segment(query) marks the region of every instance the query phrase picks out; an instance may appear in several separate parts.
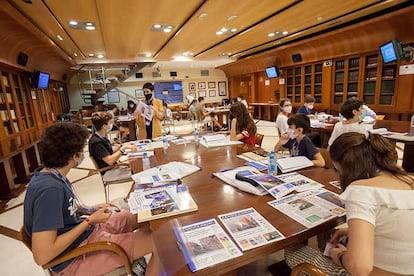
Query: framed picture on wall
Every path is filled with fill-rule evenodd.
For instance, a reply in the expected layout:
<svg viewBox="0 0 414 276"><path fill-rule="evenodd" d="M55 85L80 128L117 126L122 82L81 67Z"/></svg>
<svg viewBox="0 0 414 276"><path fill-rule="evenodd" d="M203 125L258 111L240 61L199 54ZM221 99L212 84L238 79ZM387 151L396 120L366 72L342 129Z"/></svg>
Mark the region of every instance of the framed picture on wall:
<svg viewBox="0 0 414 276"><path fill-rule="evenodd" d="M196 92L196 84L194 82L190 82L189 85L189 92L191 93L192 92Z"/></svg>
<svg viewBox="0 0 414 276"><path fill-rule="evenodd" d="M226 86L226 82L224 81L220 81L219 80L218 85L219 96L226 96L227 94Z"/></svg>
<svg viewBox="0 0 414 276"><path fill-rule="evenodd" d="M215 97L216 95L216 90L209 90L209 97Z"/></svg>
<svg viewBox="0 0 414 276"><path fill-rule="evenodd" d="M198 93L199 97L206 97L206 91L204 90L199 90Z"/></svg>
<svg viewBox="0 0 414 276"><path fill-rule="evenodd" d="M204 82L198 82L198 89L206 89L206 83Z"/></svg>
<svg viewBox="0 0 414 276"><path fill-rule="evenodd" d="M216 83L214 82L208 82L208 88L216 88Z"/></svg>
<svg viewBox="0 0 414 276"><path fill-rule="evenodd" d="M144 93L142 89L135 89L135 97L138 98L142 98L146 97L144 95Z"/></svg>
<svg viewBox="0 0 414 276"><path fill-rule="evenodd" d="M108 103L119 103L120 101L120 96L118 91L109 91L107 94L108 99Z"/></svg>

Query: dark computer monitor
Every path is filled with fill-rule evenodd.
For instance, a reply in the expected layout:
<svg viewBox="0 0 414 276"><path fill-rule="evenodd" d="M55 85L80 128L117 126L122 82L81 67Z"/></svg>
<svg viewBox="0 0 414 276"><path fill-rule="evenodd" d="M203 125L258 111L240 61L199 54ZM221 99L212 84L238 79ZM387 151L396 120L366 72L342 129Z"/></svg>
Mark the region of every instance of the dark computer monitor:
<svg viewBox="0 0 414 276"><path fill-rule="evenodd" d="M266 68L266 74L267 78L275 78L279 77L278 70L279 69L275 66L270 67Z"/></svg>

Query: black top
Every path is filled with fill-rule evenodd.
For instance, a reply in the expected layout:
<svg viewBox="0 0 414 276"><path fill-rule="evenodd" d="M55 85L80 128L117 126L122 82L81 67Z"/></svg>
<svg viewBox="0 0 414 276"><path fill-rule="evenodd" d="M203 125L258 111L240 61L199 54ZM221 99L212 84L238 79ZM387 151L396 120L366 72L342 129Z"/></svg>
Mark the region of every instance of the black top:
<svg viewBox="0 0 414 276"><path fill-rule="evenodd" d="M113 153L112 147L109 140L105 137L101 137L96 133L90 138L89 143L89 153L95 160L100 168L101 168L108 166L110 166L102 159L106 156L114 154Z"/></svg>

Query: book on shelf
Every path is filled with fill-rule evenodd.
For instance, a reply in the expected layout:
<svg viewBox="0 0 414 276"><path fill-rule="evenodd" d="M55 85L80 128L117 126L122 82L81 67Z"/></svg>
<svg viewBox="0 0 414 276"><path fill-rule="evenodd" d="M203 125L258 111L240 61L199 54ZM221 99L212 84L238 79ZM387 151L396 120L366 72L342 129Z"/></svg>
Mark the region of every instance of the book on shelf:
<svg viewBox="0 0 414 276"><path fill-rule="evenodd" d="M305 168L310 167L314 165L313 162L306 157L304 156L295 156L293 157L279 158L278 161L278 166L283 174L284 173L285 173Z"/></svg>
<svg viewBox="0 0 414 276"><path fill-rule="evenodd" d="M191 272L194 272L240 256L243 254L240 250L214 218L210 218L205 220L185 225L178 225L173 228L179 247L182 252Z"/></svg>
<svg viewBox="0 0 414 276"><path fill-rule="evenodd" d="M236 242L239 247L244 251L277 241L285 238L283 234L282 234L269 222L259 213L253 208L249 208L245 209L223 214L218 216L221 221L227 230Z"/></svg>
<svg viewBox="0 0 414 276"><path fill-rule="evenodd" d="M7 110L1 110L0 112L2 120L5 121L9 120L8 119L8 115Z"/></svg>
<svg viewBox="0 0 414 276"><path fill-rule="evenodd" d="M131 213L137 214L138 222L143 222L160 218L191 212L198 210L198 206L193 199L186 186L174 184L167 184L160 186L154 187L142 185L138 185L130 195L128 202Z"/></svg>
<svg viewBox="0 0 414 276"><path fill-rule="evenodd" d="M184 162L174 161L159 166L148 169L138 173L132 175L132 179L134 180L137 185L142 184L149 184L155 186L160 185L171 182L176 182L177 180L189 175L200 170L200 167L190 164Z"/></svg>

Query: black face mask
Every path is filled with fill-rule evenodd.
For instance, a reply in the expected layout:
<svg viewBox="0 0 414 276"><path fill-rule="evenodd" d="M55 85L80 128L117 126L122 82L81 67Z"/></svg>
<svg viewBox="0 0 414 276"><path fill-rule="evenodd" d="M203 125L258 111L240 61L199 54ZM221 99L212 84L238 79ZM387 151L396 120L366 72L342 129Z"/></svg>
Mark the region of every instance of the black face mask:
<svg viewBox="0 0 414 276"><path fill-rule="evenodd" d="M145 97L147 101L151 99L152 95L151 93L147 94L144 94Z"/></svg>

